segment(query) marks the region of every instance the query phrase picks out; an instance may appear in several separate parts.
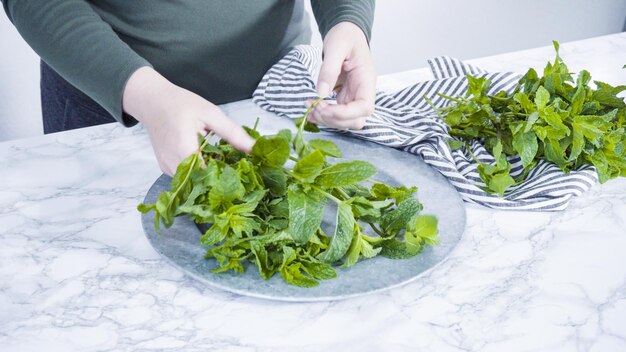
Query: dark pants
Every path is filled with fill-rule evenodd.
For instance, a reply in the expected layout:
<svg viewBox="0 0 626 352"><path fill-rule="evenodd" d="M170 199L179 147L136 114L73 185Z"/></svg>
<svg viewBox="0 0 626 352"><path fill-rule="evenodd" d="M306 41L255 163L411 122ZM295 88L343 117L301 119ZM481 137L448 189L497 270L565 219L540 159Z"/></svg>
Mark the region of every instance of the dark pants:
<svg viewBox="0 0 626 352"><path fill-rule="evenodd" d="M41 74L40 84L43 125L45 134L62 131L114 122L116 121L107 111L94 101L79 91L62 78L51 68L41 60L40 70Z"/></svg>

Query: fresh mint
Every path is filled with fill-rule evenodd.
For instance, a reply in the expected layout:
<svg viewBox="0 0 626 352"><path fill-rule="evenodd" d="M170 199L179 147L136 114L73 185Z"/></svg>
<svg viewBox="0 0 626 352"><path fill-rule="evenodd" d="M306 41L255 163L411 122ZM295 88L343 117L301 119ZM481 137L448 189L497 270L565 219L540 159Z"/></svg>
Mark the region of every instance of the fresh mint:
<svg viewBox="0 0 626 352"><path fill-rule="evenodd" d="M206 258L214 258L219 265L213 272L245 271L244 263L249 262L256 266L261 277L267 279L278 273L288 284L304 287L318 286L320 280L336 278L335 266L351 267L360 260L380 255L398 259L412 257L419 254L425 246L437 244L437 218L421 214L423 206L415 197L416 188L396 187L371 180L377 169L366 161L333 162L332 158L341 157L341 151L333 142L321 139L305 140L304 131L320 131L316 126L306 120L311 108L297 121L298 131L294 136L289 130L283 130L272 136L262 136L253 128L244 128L256 141L250 156L238 151L223 140L213 144L209 143L210 138L202 139L199 151L181 162L172 180L171 190L160 194L155 204L138 204L138 210L142 212L155 211L155 228L159 229L160 224L169 227L177 216L187 216L196 222L212 224L201 237L200 244L207 247ZM333 234L325 234L321 227L324 210L332 203L336 206L335 226ZM370 228L374 236L365 234L364 226ZM294 163L292 168L285 166L290 158Z"/></svg>
<svg viewBox="0 0 626 352"><path fill-rule="evenodd" d="M482 139L486 147L495 158L495 163L489 164L476 160L480 177L486 186L485 191L502 196L512 186L522 181L539 160L547 160L566 172L584 165L594 165L601 183L619 176L626 176L626 103L617 95L626 90L626 85L614 86L594 80L595 88L590 85L591 79L590 73L583 69L575 79L559 55L559 45L555 41L556 59L547 64L541 76L532 68L520 79L512 94L501 91L491 95L487 93L492 84L487 78L468 75L468 90L465 96L453 97L440 95L453 103L449 106L436 110L450 127L450 135L456 138L449 141L451 149L459 149L474 139ZM524 169L520 178L513 179L508 156L519 155Z"/></svg>

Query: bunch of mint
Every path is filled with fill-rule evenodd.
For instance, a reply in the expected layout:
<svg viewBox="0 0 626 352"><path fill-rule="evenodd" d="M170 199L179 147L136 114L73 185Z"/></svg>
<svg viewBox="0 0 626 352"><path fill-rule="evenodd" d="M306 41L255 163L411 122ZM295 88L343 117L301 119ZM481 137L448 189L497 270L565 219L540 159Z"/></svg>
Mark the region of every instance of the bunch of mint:
<svg viewBox="0 0 626 352"><path fill-rule="evenodd" d="M552 162L566 173L585 164L594 165L601 183L626 173L626 103L617 95L626 89L626 85L614 86L595 80L596 90L589 86L590 73L583 69L575 80L560 57L558 43L554 42L556 61L547 64L541 78L533 68L520 79L516 88L511 94L501 91L493 95L487 95L491 82L487 79L474 77L468 74L468 90L465 96L457 97L441 96L453 102L450 106L435 110L450 127L450 135L459 138L448 141L453 150L465 146L471 152L467 143L473 139L482 139L487 149L495 158L495 164L483 163L474 158L479 165L477 169L481 178L486 185L485 191L502 196L509 187L522 182L540 159ZM524 169L516 180L510 175L511 165L506 156L519 155Z"/></svg>
<svg viewBox="0 0 626 352"><path fill-rule="evenodd" d="M305 119L315 104L297 121L298 131L293 138L290 130L283 130L272 136L261 136L255 129L245 128L256 141L250 155L241 152L222 140L214 144L209 143L210 136L202 139L199 152L188 157L179 165L171 183L171 190L160 194L155 204L139 204L138 210L142 212L155 211L155 227L158 231L161 222L168 228L177 216L190 216L195 222L213 224L200 239L201 244L208 247L205 258L215 258L219 266L214 272L234 271L243 273L246 261L255 264L263 279L268 279L278 272L287 283L303 287L318 286L319 280L337 277L333 265L353 266L362 258L370 258L379 255L395 259L409 258L419 254L426 245L434 245L438 242L437 219L433 216L419 214L424 206L413 196L417 188L395 187L370 179L377 172L374 166L364 161L330 163L329 159L342 157L339 148L331 141L319 139L305 141L303 131L318 131L316 126ZM330 201L336 204L336 225L331 237L321 229L323 212ZM369 226L376 235L365 234L363 225ZM289 160L293 161L293 168L285 167Z"/></svg>

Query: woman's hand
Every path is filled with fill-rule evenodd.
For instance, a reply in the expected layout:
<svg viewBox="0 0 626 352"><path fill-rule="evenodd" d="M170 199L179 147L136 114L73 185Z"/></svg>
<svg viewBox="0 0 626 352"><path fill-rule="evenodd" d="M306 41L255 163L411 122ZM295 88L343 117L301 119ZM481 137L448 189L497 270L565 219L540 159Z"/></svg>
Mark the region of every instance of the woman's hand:
<svg viewBox="0 0 626 352"><path fill-rule="evenodd" d="M364 126L366 120L374 111L376 76L368 44L364 33L358 26L349 22L341 22L333 27L327 34L324 40L323 49L324 56L318 80L317 89L318 96L323 97L329 96L336 85L340 83L341 87L338 91L336 105L329 104L323 101L318 104L309 116L311 122L341 129L353 128L360 129ZM312 101L307 101L307 106L311 105Z"/></svg>
<svg viewBox="0 0 626 352"><path fill-rule="evenodd" d="M150 67L142 67L129 78L123 96L123 109L143 124L148 132L157 160L162 171L169 175L173 175L179 163L198 149L198 133L205 134L209 131L213 131L238 149L249 153L255 141L237 124L232 121L215 105L194 93L174 85Z"/></svg>

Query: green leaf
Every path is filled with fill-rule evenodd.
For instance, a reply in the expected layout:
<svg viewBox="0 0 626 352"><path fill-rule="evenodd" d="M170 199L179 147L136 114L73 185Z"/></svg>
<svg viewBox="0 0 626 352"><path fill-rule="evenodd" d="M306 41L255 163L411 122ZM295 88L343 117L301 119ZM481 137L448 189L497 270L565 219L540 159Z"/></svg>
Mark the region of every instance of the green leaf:
<svg viewBox="0 0 626 352"><path fill-rule="evenodd" d="M258 269L260 274L263 279L268 279L273 276L274 272L270 267L268 258L268 254L265 248L259 241L254 240L250 242L250 248L255 258L255 263Z"/></svg>
<svg viewBox="0 0 626 352"><path fill-rule="evenodd" d="M296 243L303 244L307 243L320 226L322 219L323 211L325 203L325 198L314 191L304 192L298 187L294 185L288 188L289 218L289 232Z"/></svg>
<svg viewBox="0 0 626 352"><path fill-rule="evenodd" d="M147 205L143 203L140 203L139 205L138 203L137 210L140 212L144 214L152 210L156 210L156 205L154 204L149 204Z"/></svg>
<svg viewBox="0 0 626 352"><path fill-rule="evenodd" d="M385 257L393 259L406 259L414 257L422 251L424 247L422 246L416 246L412 243L404 242L394 238L392 238L383 242L382 247L380 254Z"/></svg>
<svg viewBox="0 0 626 352"><path fill-rule="evenodd" d="M452 139L448 139L447 142L449 146L452 151L460 149L465 146L465 143L463 141Z"/></svg>
<svg viewBox="0 0 626 352"><path fill-rule="evenodd" d="M302 270L306 272L307 274L315 279L321 280L326 279L331 279L336 278L337 275L335 270L329 265L324 263L311 261L309 262L302 262Z"/></svg>
<svg viewBox="0 0 626 352"><path fill-rule="evenodd" d="M372 201L360 196L356 196L358 197L354 197L350 203L352 208L353 213L356 219L361 220L367 222L377 222L379 217L381 216L380 205L376 204ZM384 201L387 206L393 204L392 200Z"/></svg>
<svg viewBox="0 0 626 352"><path fill-rule="evenodd" d="M457 126L462 122L463 118L463 113L460 111L456 110L449 113L445 116L445 120L448 125L453 126L451 127Z"/></svg>
<svg viewBox="0 0 626 352"><path fill-rule="evenodd" d="M391 186L381 183L377 183L372 186L371 190L372 198L378 200L395 199L397 205L405 200L412 197L417 191L417 187L413 186L414 187L409 188L402 186L395 187Z"/></svg>
<svg viewBox="0 0 626 352"><path fill-rule="evenodd" d="M558 166L562 169L565 169L568 163L564 156L566 155L558 140L552 139L547 139L544 145L544 153L545 159L552 162Z"/></svg>
<svg viewBox="0 0 626 352"><path fill-rule="evenodd" d="M530 68L524 76L519 80L518 85L518 89L523 86L523 91L527 96L537 90L540 82L538 75L535 69ZM529 102L530 104L530 99Z"/></svg>
<svg viewBox="0 0 626 352"><path fill-rule="evenodd" d="M493 149L493 154L494 158L496 161L496 166L500 169L505 168L507 164L507 159L505 158L507 157L502 154L503 146L500 139L499 139Z"/></svg>
<svg viewBox="0 0 626 352"><path fill-rule="evenodd" d="M374 248L370 242L366 240L365 239L363 235L359 236L359 240L361 241L361 255L365 258L370 258L374 257L379 254L382 249L383 248L377 247L379 248Z"/></svg>
<svg viewBox="0 0 626 352"><path fill-rule="evenodd" d="M515 180L512 178L508 172L504 173L499 173L491 177L491 178L488 184L489 189L501 196L503 196L506 190L511 186L515 184Z"/></svg>
<svg viewBox="0 0 626 352"><path fill-rule="evenodd" d="M416 198L408 198L399 204L397 208L385 214L382 218L380 224L385 234L398 234L402 229L406 228L411 218L418 214L423 208L422 204Z"/></svg>
<svg viewBox="0 0 626 352"><path fill-rule="evenodd" d="M522 164L525 168L532 163L537 153L538 149L538 145L537 138L534 132L530 131L524 133L520 133L514 136L512 145L515 150L521 158Z"/></svg>
<svg viewBox="0 0 626 352"><path fill-rule="evenodd" d="M466 76L468 81L468 87L467 96L471 95L478 101L486 103L486 99L485 95L492 81L484 77L477 78L472 76L468 73Z"/></svg>
<svg viewBox="0 0 626 352"><path fill-rule="evenodd" d="M234 200L243 197L245 189L240 180L238 173L230 166L226 165L222 170L209 194L209 198L212 210L220 207L227 206Z"/></svg>
<svg viewBox="0 0 626 352"><path fill-rule="evenodd" d="M272 195L277 196L281 196L285 194L287 189L287 177L283 169L279 168L261 167L259 170L259 174L261 175L264 185L268 188Z"/></svg>
<svg viewBox="0 0 626 352"><path fill-rule="evenodd" d="M281 129L276 135L277 137L282 138L288 141L289 142L291 142L292 138L292 134L291 130L287 129Z"/></svg>
<svg viewBox="0 0 626 352"><path fill-rule="evenodd" d="M584 85L578 85L578 86L574 95L571 102L570 113L573 115L577 115L581 113L583 108L584 103L586 98L586 90Z"/></svg>
<svg viewBox="0 0 626 352"><path fill-rule="evenodd" d="M305 123L304 127L304 131L316 133L320 131L319 127L316 125L307 120ZM307 117L299 117L301 118L297 118L294 122L296 126L300 126L303 121Z"/></svg>
<svg viewBox="0 0 626 352"><path fill-rule="evenodd" d="M303 268L301 263L295 263L280 269L280 273L284 280L288 283L297 286L306 288L318 286L319 282L318 281L310 277L303 275L302 270Z"/></svg>
<svg viewBox="0 0 626 352"><path fill-rule="evenodd" d="M317 184L325 188L332 188L352 185L364 180L376 174L376 167L365 161L352 161L350 162L344 162L333 165L324 169L315 180Z"/></svg>
<svg viewBox="0 0 626 352"><path fill-rule="evenodd" d="M242 126L244 130L248 133L248 135L254 139L258 139L261 136L259 132L253 129L246 126Z"/></svg>
<svg viewBox="0 0 626 352"><path fill-rule="evenodd" d="M600 128L604 123L600 117L590 116L576 116L572 125L574 130L579 130L582 135L591 143L597 147L600 147L604 135L604 131Z"/></svg>
<svg viewBox="0 0 626 352"><path fill-rule="evenodd" d="M520 91L513 96L514 100L519 103L522 109L527 113L532 113L536 111L536 105L531 101L526 93Z"/></svg>
<svg viewBox="0 0 626 352"><path fill-rule="evenodd" d="M318 139L314 139L309 141L309 145L314 149L318 150L325 155L337 158L341 158L342 154L340 150L336 144L332 142L327 140Z"/></svg>
<svg viewBox="0 0 626 352"><path fill-rule="evenodd" d="M272 137L261 137L257 139L252 149L251 155L254 162L271 168L275 168L282 167L288 159L290 151L289 141L282 137L278 136Z"/></svg>
<svg viewBox="0 0 626 352"><path fill-rule="evenodd" d="M526 124L524 130L525 133L531 131L531 130L533 126L539 118L539 113L536 111L529 115L529 116L526 122Z"/></svg>
<svg viewBox="0 0 626 352"><path fill-rule="evenodd" d="M180 200L177 198L172 196L172 192L162 192L158 197L155 205L156 211L159 216L166 227L170 227L173 223L175 214L175 210L179 204Z"/></svg>
<svg viewBox="0 0 626 352"><path fill-rule="evenodd" d="M200 166L198 154L194 153L182 161L178 166L171 183L171 192L164 192L160 194L154 208L157 214L155 222L157 225L160 218L166 227L170 227L173 223L177 208L181 203L183 198L190 194L191 188L191 174Z"/></svg>
<svg viewBox="0 0 626 352"><path fill-rule="evenodd" d="M312 182L321 172L326 162L324 155L320 150L316 150L301 158L295 165L293 169L294 174L298 176L307 182Z"/></svg>
<svg viewBox="0 0 626 352"><path fill-rule="evenodd" d="M552 127L559 132L562 132L565 136L569 135L569 129L563 124L561 116L551 107L544 108L540 112L540 117Z"/></svg>
<svg viewBox="0 0 626 352"><path fill-rule="evenodd" d="M536 93L535 98L535 103L537 107L537 109L541 111L542 110L548 105L550 98L550 94L544 87L541 86L537 89Z"/></svg>
<svg viewBox="0 0 626 352"><path fill-rule="evenodd" d="M623 98L616 96L626 90L626 85L622 85L614 87L608 84L598 81L594 81L598 89L592 93L592 99L605 106L616 108L622 108L626 106Z"/></svg>
<svg viewBox="0 0 626 352"><path fill-rule="evenodd" d="M350 205L344 202L338 203L335 231L330 243L330 245L328 249L316 257L323 262L330 263L334 262L342 258L346 253L351 243L355 225L355 220L352 213Z"/></svg>
<svg viewBox="0 0 626 352"><path fill-rule="evenodd" d="M227 232L223 230L214 224L204 233L200 240L200 244L207 246L215 244L223 240L226 236Z"/></svg>
<svg viewBox="0 0 626 352"><path fill-rule="evenodd" d="M177 215L186 214L190 215L196 223L209 223L213 222L213 218L214 214L208 206L203 204L199 204L185 205L185 204L180 206L177 210Z"/></svg>
<svg viewBox="0 0 626 352"><path fill-rule="evenodd" d="M569 158L567 159L570 161L575 161L582 152L585 145L584 134L583 136L582 130L580 126L574 122L572 126L572 145Z"/></svg>
<svg viewBox="0 0 626 352"><path fill-rule="evenodd" d="M250 213L254 211L263 197L267 194L267 190L259 190L246 194L242 199L243 203L230 206L227 211L228 214L239 214Z"/></svg>
<svg viewBox="0 0 626 352"><path fill-rule="evenodd" d="M269 204L270 216L277 218L282 218L287 219L289 216L289 211L288 200L285 198L274 198Z"/></svg>
<svg viewBox="0 0 626 352"><path fill-rule="evenodd" d="M363 242L358 234L353 236L350 245L348 249L346 258L341 266L345 268L350 267L354 265L358 262L362 248Z"/></svg>
<svg viewBox="0 0 626 352"><path fill-rule="evenodd" d="M424 243L432 246L438 244L439 240L438 235L438 222L437 218L431 215L419 215L413 218L412 222L405 233L404 236L405 241L419 247Z"/></svg>
<svg viewBox="0 0 626 352"><path fill-rule="evenodd" d="M233 233L237 237L241 237L243 233L251 236L254 231L260 231L260 224L256 220L256 219L241 215L235 214L230 216L229 221L229 226Z"/></svg>

